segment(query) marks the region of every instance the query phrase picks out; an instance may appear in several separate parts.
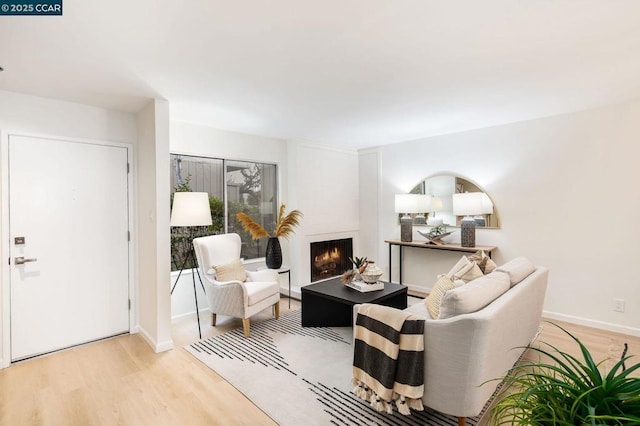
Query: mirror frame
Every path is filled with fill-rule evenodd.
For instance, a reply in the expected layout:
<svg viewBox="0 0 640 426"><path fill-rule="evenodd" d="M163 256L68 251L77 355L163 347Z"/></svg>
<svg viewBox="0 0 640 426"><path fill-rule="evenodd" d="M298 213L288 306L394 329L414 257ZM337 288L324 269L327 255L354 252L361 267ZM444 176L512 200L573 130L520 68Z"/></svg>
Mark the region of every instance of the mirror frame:
<svg viewBox="0 0 640 426"><path fill-rule="evenodd" d="M500 229L500 220L498 211L495 203L493 199L480 185L464 176L449 172L442 172L429 175L414 186L410 193L424 194L428 179L443 177L448 177L453 178L452 184L453 188L453 193L468 192L482 192L487 196L493 205L493 214L482 215L488 226L476 225L478 228L487 229ZM417 215L417 221L415 216L413 225L419 227L428 227L429 225L425 223L424 217ZM456 223L452 225L451 220L444 224L448 227L459 228L462 217L458 215L455 219ZM449 217L453 216L452 210L444 210L448 212ZM438 218L438 212L434 213ZM451 197L447 193L445 196ZM464 182L459 182L461 180Z"/></svg>

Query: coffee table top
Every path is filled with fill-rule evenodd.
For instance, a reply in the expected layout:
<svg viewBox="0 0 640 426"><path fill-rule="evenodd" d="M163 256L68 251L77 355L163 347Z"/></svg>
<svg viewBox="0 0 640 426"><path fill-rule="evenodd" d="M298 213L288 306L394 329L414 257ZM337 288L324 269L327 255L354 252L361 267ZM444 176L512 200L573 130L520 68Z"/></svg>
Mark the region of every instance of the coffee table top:
<svg viewBox="0 0 640 426"><path fill-rule="evenodd" d="M407 293L407 286L403 285L384 282L385 289L363 293L342 284L340 277L318 283L305 286L301 288L302 293L308 293L345 303L355 304L370 303L375 303L380 300L395 296L401 293Z"/></svg>

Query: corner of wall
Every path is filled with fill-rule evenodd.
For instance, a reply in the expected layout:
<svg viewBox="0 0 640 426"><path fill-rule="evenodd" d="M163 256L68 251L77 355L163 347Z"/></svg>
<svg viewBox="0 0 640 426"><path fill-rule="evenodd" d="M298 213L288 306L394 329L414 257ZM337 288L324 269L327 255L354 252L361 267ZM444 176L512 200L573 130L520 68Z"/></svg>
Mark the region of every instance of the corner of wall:
<svg viewBox="0 0 640 426"><path fill-rule="evenodd" d="M158 342L142 327L138 325L137 331L142 337L151 347L155 353L158 353L168 351L174 349L174 344L172 340L166 340Z"/></svg>

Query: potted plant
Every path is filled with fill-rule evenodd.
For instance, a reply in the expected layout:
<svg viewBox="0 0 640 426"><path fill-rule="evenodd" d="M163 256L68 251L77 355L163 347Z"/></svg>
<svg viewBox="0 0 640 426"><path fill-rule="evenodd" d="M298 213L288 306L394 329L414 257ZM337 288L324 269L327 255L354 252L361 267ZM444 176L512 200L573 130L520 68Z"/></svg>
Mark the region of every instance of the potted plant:
<svg viewBox="0 0 640 426"><path fill-rule="evenodd" d="M299 226L299 222L303 215L299 210L293 210L285 215L285 204L281 204L278 213L275 229L272 235L261 225L253 220L250 216L243 212L236 213L236 217L246 231L249 232L254 240L265 237L269 238L266 251L265 262L268 268L273 269L277 269L281 267L282 263L282 253L279 241L279 237L287 238L292 235L295 227Z"/></svg>
<svg viewBox="0 0 640 426"><path fill-rule="evenodd" d="M600 373L601 363L595 363L592 356L582 342L562 327L554 324L578 344L581 355L581 359L543 342L540 347L527 346L541 357L549 358L549 362L525 362L516 366L504 380L505 385L497 397L498 401L491 411L492 424L501 425L640 425L640 377L629 377L635 371L640 368L640 363L626 368L625 363L629 358L624 351L620 360L606 374Z"/></svg>
<svg viewBox="0 0 640 426"><path fill-rule="evenodd" d="M361 258L354 256L354 258L349 257L349 261L351 261L354 266L354 279L359 279L359 274L363 273L367 266L368 265L368 261L367 257L361 257Z"/></svg>

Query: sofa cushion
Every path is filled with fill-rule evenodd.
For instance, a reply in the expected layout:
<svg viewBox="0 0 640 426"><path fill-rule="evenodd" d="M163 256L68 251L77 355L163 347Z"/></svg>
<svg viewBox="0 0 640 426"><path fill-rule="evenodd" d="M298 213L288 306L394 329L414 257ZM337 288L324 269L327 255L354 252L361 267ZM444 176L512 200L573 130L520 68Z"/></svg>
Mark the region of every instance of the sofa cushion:
<svg viewBox="0 0 640 426"><path fill-rule="evenodd" d="M463 286L449 290L442 296L439 311L438 319L443 319L452 317L458 315L477 311L483 308L504 293L510 288L510 281L508 273L499 271L495 271L490 274L481 277L474 280Z"/></svg>
<svg viewBox="0 0 640 426"><path fill-rule="evenodd" d="M239 281L246 282L247 276L243 267L240 259L237 259L229 263L222 265L214 265L211 267L215 270L216 276L216 280L224 282L229 281Z"/></svg>
<svg viewBox="0 0 640 426"><path fill-rule="evenodd" d="M455 286L452 280L446 275L439 275L437 281L431 289L425 301L426 308L432 318L437 319L439 315L441 300L444 294L449 290L453 289Z"/></svg>
<svg viewBox="0 0 640 426"><path fill-rule="evenodd" d="M529 275L535 270L535 266L530 260L526 258L521 256L514 259L498 267L496 271L506 272L509 276L510 280L510 286L512 287L521 281Z"/></svg>

